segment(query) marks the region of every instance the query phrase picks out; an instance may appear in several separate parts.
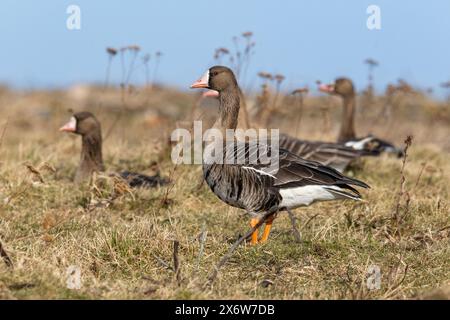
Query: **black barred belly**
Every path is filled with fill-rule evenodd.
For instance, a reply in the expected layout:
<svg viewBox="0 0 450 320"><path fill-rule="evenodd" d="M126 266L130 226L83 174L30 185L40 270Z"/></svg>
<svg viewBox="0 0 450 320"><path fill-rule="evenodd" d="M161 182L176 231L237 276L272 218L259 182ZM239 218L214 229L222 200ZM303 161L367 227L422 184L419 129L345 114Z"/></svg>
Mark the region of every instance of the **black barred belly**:
<svg viewBox="0 0 450 320"><path fill-rule="evenodd" d="M223 201L229 205L243 209L251 213L261 213L267 211L273 207L277 207L281 200L281 196L275 188L270 188L272 182L270 177L261 177L260 175L244 169L238 166L232 166L220 164L204 165L203 168L204 177L211 190Z"/></svg>

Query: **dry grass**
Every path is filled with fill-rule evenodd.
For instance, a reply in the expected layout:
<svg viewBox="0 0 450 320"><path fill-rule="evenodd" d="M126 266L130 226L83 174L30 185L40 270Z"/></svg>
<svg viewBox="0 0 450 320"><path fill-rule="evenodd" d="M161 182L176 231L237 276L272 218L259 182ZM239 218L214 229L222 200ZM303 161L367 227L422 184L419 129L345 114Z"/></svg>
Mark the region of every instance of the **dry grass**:
<svg viewBox="0 0 450 320"><path fill-rule="evenodd" d="M196 97L167 89L153 88L151 93L138 90L128 98L126 115L122 117L104 147L105 163L110 171L126 169L150 173L156 160L163 175L172 177L175 183L170 189L150 190L129 190L110 179L98 176L94 185L77 187L71 183L78 159L80 144L78 137L61 134L56 129L69 118L68 108L93 110L102 121L104 129L108 128L121 110L119 90L104 90L81 87L67 92L43 92L17 93L4 89L0 95L0 133L9 118L0 148L0 241L13 266L8 266L0 260L0 298L14 299L45 298L110 298L191 299L196 298L343 299L396 299L425 297L439 288L448 286L450 277L449 160L449 108L423 97L400 97L394 102L389 120L376 120L385 98L377 97L371 109L359 110L357 131L363 134L369 131L401 144L408 133L415 136L403 173L405 181L401 186L401 160L384 157L363 160L348 173L365 181L373 187L364 193L365 203L345 202L323 203L295 211L302 238L302 243L295 242L288 214L283 214L277 219L269 243L257 246L242 245L222 269L212 286L205 286L208 274L237 238L248 230L248 218L240 211L223 204L204 186L198 189L202 169L197 166L178 166L175 171L166 148L167 135L177 122L187 119ZM337 118L339 101L332 98L305 98L300 129L286 112L296 109L296 101L283 96L285 108L278 108L271 125L305 138L332 139L337 128L333 125L328 133L323 130L323 116L319 105L327 105L330 119ZM82 289L72 290L66 287L67 268L73 264L81 269ZM366 284L368 267L375 264L381 269L381 289L369 291Z"/></svg>

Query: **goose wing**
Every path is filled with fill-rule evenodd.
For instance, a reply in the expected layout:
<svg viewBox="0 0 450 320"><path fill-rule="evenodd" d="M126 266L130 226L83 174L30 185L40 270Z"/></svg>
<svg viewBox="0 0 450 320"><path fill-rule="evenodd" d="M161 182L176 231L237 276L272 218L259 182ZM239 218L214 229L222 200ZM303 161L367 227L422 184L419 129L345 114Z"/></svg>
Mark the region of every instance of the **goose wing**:
<svg viewBox="0 0 450 320"><path fill-rule="evenodd" d="M398 148L389 142L373 136L369 135L367 136L356 140L346 141L345 146L352 148L356 150L361 150L363 151L376 153L378 155L381 153L388 153L393 154L400 158L405 153L399 148Z"/></svg>
<svg viewBox="0 0 450 320"><path fill-rule="evenodd" d="M160 177L159 174L152 176L147 175L139 173L127 171L120 172L120 177L127 181L127 182L131 187L151 188L165 185L169 183L168 179Z"/></svg>
<svg viewBox="0 0 450 320"><path fill-rule="evenodd" d="M359 193L353 186L368 188L369 186L363 182L352 178L347 177L331 167L324 165L318 162L304 159L284 149L279 149L277 154L275 154L276 150L264 143L256 142L241 142L229 145L225 149L225 160L231 165L239 165L244 170L246 170L262 177L271 188L284 189L315 185L315 186L336 187L343 189L343 192L351 192L352 197L360 197Z"/></svg>
<svg viewBox="0 0 450 320"><path fill-rule="evenodd" d="M371 156L378 155L378 151L361 150L357 150L351 147L336 143L329 143L317 141L308 141L297 139L287 135L280 135L280 147L289 151L297 155L306 160L318 161L324 165L329 166L341 172L345 170L348 165L354 160L362 156Z"/></svg>

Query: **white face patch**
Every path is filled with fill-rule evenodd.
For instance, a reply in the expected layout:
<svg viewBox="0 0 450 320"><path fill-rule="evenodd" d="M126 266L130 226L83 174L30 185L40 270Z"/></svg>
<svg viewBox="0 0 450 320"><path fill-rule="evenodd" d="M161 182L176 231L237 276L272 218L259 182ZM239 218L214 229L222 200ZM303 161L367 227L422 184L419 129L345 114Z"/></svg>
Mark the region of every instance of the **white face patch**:
<svg viewBox="0 0 450 320"><path fill-rule="evenodd" d="M77 122L76 118L73 116L72 116L69 121L69 122L64 125L64 126L60 128L60 131L75 132L76 132Z"/></svg>
<svg viewBox="0 0 450 320"><path fill-rule="evenodd" d="M70 119L70 122L69 120L68 125L69 129L72 129L72 131L76 131L77 123L77 121L75 117L73 115Z"/></svg>
<svg viewBox="0 0 450 320"><path fill-rule="evenodd" d="M209 85L209 68L202 76L199 80L195 81L191 86L191 88L207 88Z"/></svg>
<svg viewBox="0 0 450 320"><path fill-rule="evenodd" d="M209 85L209 75L210 73L209 68L203 75L200 80L203 83L207 85Z"/></svg>

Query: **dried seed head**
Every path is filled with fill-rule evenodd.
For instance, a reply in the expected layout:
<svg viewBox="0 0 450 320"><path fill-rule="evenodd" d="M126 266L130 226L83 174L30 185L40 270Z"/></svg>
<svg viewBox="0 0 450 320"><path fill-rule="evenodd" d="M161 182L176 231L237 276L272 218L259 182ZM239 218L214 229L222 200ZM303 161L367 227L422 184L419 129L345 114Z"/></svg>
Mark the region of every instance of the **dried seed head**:
<svg viewBox="0 0 450 320"><path fill-rule="evenodd" d="M117 49L111 47L107 47L106 50L108 54L112 56L116 55L118 51L117 50Z"/></svg>
<svg viewBox="0 0 450 320"><path fill-rule="evenodd" d="M141 50L140 46L136 45L129 45L128 48L130 51L136 51L136 52Z"/></svg>
<svg viewBox="0 0 450 320"><path fill-rule="evenodd" d="M310 90L306 87L302 87L304 88L300 88L296 89L293 91L292 92L293 95L298 94L308 93L309 91Z"/></svg>
<svg viewBox="0 0 450 320"><path fill-rule="evenodd" d="M218 48L217 51L223 54L229 54L229 50L227 48L221 47L222 48Z"/></svg>
<svg viewBox="0 0 450 320"><path fill-rule="evenodd" d="M413 137L412 135L408 135L404 142L405 142L405 143L408 147L411 146L413 138Z"/></svg>
<svg viewBox="0 0 450 320"><path fill-rule="evenodd" d="M270 73L266 72L260 72L259 71L258 76L264 79L272 80L273 78L273 77Z"/></svg>
<svg viewBox="0 0 450 320"><path fill-rule="evenodd" d="M253 36L253 32L249 31L242 33L242 36L245 38L249 38Z"/></svg>
<svg viewBox="0 0 450 320"><path fill-rule="evenodd" d="M285 76L280 74L276 74L278 75L274 75L276 76L274 77L277 82L280 83L285 79Z"/></svg>
<svg viewBox="0 0 450 320"><path fill-rule="evenodd" d="M375 60L371 58L369 58L365 60L364 63L374 67L379 65L379 63Z"/></svg>

